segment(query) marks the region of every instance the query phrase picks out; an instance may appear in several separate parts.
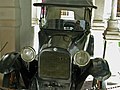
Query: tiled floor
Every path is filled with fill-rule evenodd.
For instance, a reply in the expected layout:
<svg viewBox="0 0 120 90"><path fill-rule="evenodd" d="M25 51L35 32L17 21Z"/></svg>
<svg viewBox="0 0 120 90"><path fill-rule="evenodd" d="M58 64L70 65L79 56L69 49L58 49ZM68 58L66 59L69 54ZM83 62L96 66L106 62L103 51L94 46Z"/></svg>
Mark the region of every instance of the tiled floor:
<svg viewBox="0 0 120 90"><path fill-rule="evenodd" d="M114 75L112 75L106 82L108 90L120 90L120 75L118 74Z"/></svg>
<svg viewBox="0 0 120 90"><path fill-rule="evenodd" d="M105 81L107 90L120 90L120 75L118 74L114 75L113 74L110 78ZM82 89L80 90L90 90L90 89L92 85L92 81L93 77L91 76L89 76L86 80L86 82L84 84Z"/></svg>

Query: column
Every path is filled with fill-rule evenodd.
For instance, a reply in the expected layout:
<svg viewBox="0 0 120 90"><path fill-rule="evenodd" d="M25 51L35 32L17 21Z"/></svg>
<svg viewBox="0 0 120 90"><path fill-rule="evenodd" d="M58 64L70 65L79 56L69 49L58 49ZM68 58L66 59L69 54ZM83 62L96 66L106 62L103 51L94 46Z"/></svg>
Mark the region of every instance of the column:
<svg viewBox="0 0 120 90"><path fill-rule="evenodd" d="M117 12L117 0L112 0L112 4L111 7L112 5L111 11L111 15L109 20L108 21L108 25L105 31L104 30L104 34L103 34L105 39L108 40L120 40L119 30L118 21L116 18Z"/></svg>
<svg viewBox="0 0 120 90"><path fill-rule="evenodd" d="M37 2L37 0L32 0L32 23L34 26L34 24L38 24L37 12L37 8L34 6L33 5L33 4Z"/></svg>
<svg viewBox="0 0 120 90"><path fill-rule="evenodd" d="M32 23L33 27L34 25L38 25L39 24L40 14L41 9L42 8L38 7L33 6L34 3L41 3L43 1L41 0L32 0Z"/></svg>
<svg viewBox="0 0 120 90"><path fill-rule="evenodd" d="M93 1L97 7L98 8L94 10L93 22L92 29L95 30L104 30L105 28L104 15L104 14L105 0L93 0Z"/></svg>
<svg viewBox="0 0 120 90"><path fill-rule="evenodd" d="M32 26L32 11L31 13L32 9L32 0L20 0L21 14L21 21L22 23L20 29L20 49L26 46L30 46L33 47L34 32L34 28Z"/></svg>
<svg viewBox="0 0 120 90"><path fill-rule="evenodd" d="M111 14L111 18L112 20L116 20L117 8L117 1L119 0L112 0L112 5Z"/></svg>

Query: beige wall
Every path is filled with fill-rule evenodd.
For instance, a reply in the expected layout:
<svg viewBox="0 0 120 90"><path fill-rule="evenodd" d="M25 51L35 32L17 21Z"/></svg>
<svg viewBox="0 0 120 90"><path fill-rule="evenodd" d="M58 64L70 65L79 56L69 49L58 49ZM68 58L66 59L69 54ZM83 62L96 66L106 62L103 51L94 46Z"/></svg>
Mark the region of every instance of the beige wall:
<svg viewBox="0 0 120 90"><path fill-rule="evenodd" d="M19 0L0 0L0 48L2 48L5 44L7 41L8 43L1 53L2 55L6 53L7 52L11 52L16 50L17 49L16 46L17 45L18 45L17 47L19 47L19 45L20 44L16 43L18 39L19 41L19 34L16 34L19 32L21 20L20 9Z"/></svg>
<svg viewBox="0 0 120 90"><path fill-rule="evenodd" d="M20 51L21 48L27 45L33 46L31 45L33 45L33 41L34 31L32 27L31 26L31 17L32 19L31 14L32 14L31 11L32 6L31 1L32 0L0 0L0 50L3 47L6 42L8 42L8 43L4 49L0 54L2 54L2 55L6 53L7 52L16 51Z"/></svg>
<svg viewBox="0 0 120 90"><path fill-rule="evenodd" d="M15 28L14 29L13 28L2 28L2 27L0 29L1 48L4 47L5 44L6 44L6 47L3 49L3 51L1 52L2 55L5 54L6 52L10 52L15 50ZM6 43L7 43L7 44Z"/></svg>

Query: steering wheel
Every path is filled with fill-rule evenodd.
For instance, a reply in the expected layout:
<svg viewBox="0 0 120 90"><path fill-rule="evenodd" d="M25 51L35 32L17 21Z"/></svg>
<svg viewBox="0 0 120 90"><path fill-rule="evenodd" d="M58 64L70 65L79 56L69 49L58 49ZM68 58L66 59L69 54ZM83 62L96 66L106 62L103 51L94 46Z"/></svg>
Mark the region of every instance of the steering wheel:
<svg viewBox="0 0 120 90"><path fill-rule="evenodd" d="M65 22L64 27L73 27L74 29L75 25L75 22L67 21L69 22Z"/></svg>

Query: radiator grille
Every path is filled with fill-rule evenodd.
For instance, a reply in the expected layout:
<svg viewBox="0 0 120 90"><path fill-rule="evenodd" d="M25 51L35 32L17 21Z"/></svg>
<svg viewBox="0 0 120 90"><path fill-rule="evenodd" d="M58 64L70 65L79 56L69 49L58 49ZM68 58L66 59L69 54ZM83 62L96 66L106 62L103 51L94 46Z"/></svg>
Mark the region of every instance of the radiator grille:
<svg viewBox="0 0 120 90"><path fill-rule="evenodd" d="M58 52L47 51L43 52L40 56L40 70L39 68L40 72L40 77L45 78L51 78L64 79L68 79L70 76L70 58L69 54Z"/></svg>

